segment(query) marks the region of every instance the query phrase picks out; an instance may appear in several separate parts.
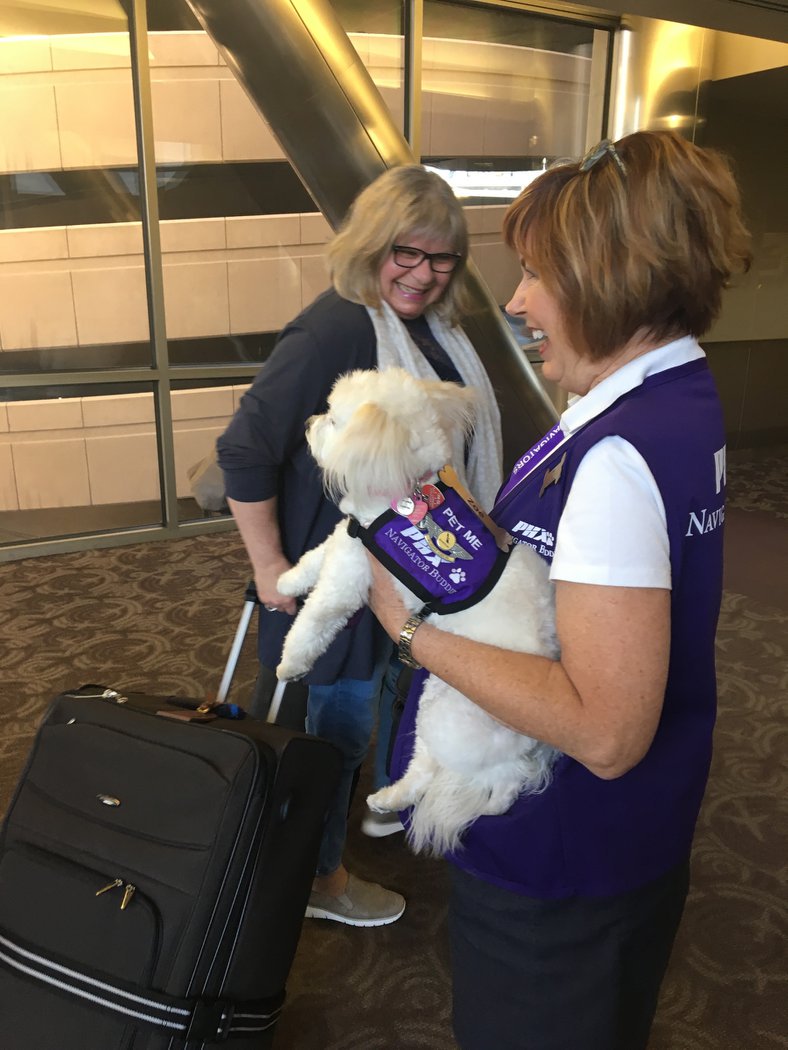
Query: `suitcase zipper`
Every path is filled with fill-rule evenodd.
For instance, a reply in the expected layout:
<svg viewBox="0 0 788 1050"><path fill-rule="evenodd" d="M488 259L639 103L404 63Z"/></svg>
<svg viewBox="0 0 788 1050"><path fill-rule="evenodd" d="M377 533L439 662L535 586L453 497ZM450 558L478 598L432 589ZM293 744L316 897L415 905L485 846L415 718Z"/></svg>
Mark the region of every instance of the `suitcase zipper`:
<svg viewBox="0 0 788 1050"><path fill-rule="evenodd" d="M124 890L120 906L120 911L125 911L136 891L136 886L130 883L124 884L123 879L117 878L97 891L94 895L97 897L116 888L124 887Z"/></svg>
<svg viewBox="0 0 788 1050"><path fill-rule="evenodd" d="M78 690L61 694L69 698L82 699L99 699L108 700L118 704L123 704L128 702L128 697L116 690L107 687L90 685L80 687Z"/></svg>
<svg viewBox="0 0 788 1050"><path fill-rule="evenodd" d="M95 896L97 897L115 888L119 887L123 885L123 881L117 877L116 879L106 885L102 888L95 892Z"/></svg>

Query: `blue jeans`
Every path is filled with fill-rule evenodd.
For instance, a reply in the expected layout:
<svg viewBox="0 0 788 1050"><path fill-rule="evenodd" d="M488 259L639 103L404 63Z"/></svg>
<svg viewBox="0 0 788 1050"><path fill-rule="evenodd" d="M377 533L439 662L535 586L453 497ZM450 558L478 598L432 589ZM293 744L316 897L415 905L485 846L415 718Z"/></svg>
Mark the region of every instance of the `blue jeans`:
<svg viewBox="0 0 788 1050"><path fill-rule="evenodd" d="M396 680L401 665L388 644L370 680L340 679L330 685L309 686L306 731L327 740L339 748L343 756L343 765L339 785L329 809L318 858L317 875L330 874L340 866L346 839L348 814L356 773L367 753L376 719L378 723L377 747L373 771L373 790L389 784L386 765L391 730L392 706L396 691Z"/></svg>
<svg viewBox="0 0 788 1050"><path fill-rule="evenodd" d="M389 661L384 667L378 710L378 725L373 770L373 792L391 783L388 769L388 761L392 740L394 702L397 695L397 682L400 674L404 667L396 655L396 649L393 649Z"/></svg>

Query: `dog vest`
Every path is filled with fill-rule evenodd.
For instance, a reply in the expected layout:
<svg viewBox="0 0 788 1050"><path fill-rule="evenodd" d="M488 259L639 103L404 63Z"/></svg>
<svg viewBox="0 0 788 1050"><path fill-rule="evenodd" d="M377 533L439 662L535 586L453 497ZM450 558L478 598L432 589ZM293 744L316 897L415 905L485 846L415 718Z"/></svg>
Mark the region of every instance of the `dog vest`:
<svg viewBox="0 0 788 1050"><path fill-rule="evenodd" d="M483 599L495 585L506 564L508 553L498 546L496 527L462 485L451 466L445 466L429 481L420 481L411 495L398 501L365 528L354 517L348 520L348 533L362 540L364 545L392 574L426 604L423 612L450 613L470 607Z"/></svg>

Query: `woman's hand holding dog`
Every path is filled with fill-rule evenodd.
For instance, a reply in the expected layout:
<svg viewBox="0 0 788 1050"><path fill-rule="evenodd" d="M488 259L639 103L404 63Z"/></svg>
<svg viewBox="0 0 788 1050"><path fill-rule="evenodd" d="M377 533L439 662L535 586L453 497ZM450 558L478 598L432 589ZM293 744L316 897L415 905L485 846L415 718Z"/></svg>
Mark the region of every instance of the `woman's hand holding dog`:
<svg viewBox="0 0 788 1050"><path fill-rule="evenodd" d="M268 611L278 610L294 616L297 610L296 598L281 595L277 588L277 582L281 574L291 568L291 564L282 552L281 539L279 531L276 498L254 503L228 500L232 512L253 566L255 585L260 602Z"/></svg>
<svg viewBox="0 0 788 1050"><path fill-rule="evenodd" d="M280 576L291 568L291 564L284 556L280 555L269 560L262 569L255 568L255 585L260 602L269 611L281 611L293 616L297 613L297 603L295 598L284 595L279 592L276 585Z"/></svg>

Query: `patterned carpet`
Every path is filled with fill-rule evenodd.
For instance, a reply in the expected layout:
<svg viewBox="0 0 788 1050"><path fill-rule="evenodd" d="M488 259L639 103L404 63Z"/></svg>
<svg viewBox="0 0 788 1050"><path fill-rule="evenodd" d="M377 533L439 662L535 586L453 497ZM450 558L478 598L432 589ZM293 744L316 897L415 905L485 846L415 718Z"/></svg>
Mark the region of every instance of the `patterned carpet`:
<svg viewBox="0 0 788 1050"><path fill-rule="evenodd" d="M662 996L650 1050L769 1050L788 1046L786 935L786 795L788 587L782 574L782 602L764 602L748 590L726 591L718 639L720 706L713 770L696 840L691 894ZM127 689L200 696L216 687L240 611L248 571L245 554L235 533L18 561L0 566L0 625L4 640L0 700L0 812L4 811L40 717L50 698L64 687L98 681ZM394 926L364 931L311 920L305 924L276 1045L282 1050L450 1050L448 965L445 927L447 883L443 863L413 858L397 836L373 841L359 834L359 802L353 812L347 859L352 870L403 892L409 901L405 917ZM779 451L766 457L732 456L729 471L732 510L766 514L784 560L788 549L788 456ZM251 644L244 649L232 697L248 697L256 672ZM752 563L759 551L729 552Z"/></svg>

